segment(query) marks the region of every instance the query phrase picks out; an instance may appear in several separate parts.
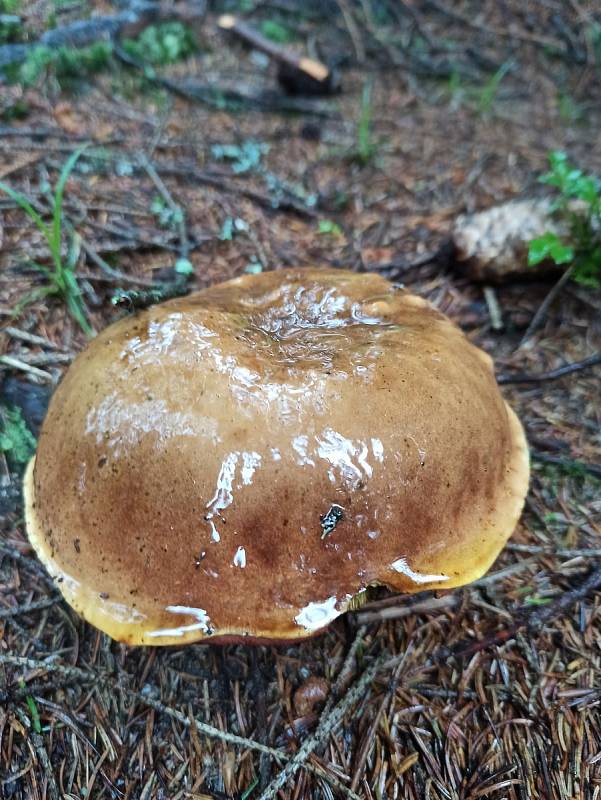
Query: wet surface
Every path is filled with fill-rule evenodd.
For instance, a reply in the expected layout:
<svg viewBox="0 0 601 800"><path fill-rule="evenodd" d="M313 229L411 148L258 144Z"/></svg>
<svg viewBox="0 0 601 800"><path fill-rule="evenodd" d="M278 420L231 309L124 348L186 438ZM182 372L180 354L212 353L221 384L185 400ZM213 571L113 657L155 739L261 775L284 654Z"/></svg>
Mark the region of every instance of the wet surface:
<svg viewBox="0 0 601 800"><path fill-rule="evenodd" d="M510 532L521 506L516 431L495 383L490 364L450 322L420 299L397 289L379 277L334 271L290 271L243 278L142 312L108 328L78 358L55 395L41 437L35 474L36 517L40 540L55 568L79 577L82 612L117 637L160 643L220 633L296 636L320 629L344 610L350 598L373 582L407 591L458 584L486 568ZM120 608L111 627L108 601L97 611L87 607L101 593Z"/></svg>

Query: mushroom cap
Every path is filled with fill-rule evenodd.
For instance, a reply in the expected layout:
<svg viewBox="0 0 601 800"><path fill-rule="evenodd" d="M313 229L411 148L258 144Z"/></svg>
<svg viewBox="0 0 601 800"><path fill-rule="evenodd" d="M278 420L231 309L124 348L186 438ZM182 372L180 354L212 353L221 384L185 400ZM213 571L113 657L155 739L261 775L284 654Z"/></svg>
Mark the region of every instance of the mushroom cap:
<svg viewBox="0 0 601 800"><path fill-rule="evenodd" d="M527 446L520 422L499 393L489 356L473 345L451 321L425 301L374 275L335 270L290 269L239 278L150 308L108 326L75 360L54 394L25 483L26 519L30 541L68 602L87 620L116 639L131 644L161 645L233 637L287 640L314 634L347 609L353 597L372 584L401 592L454 587L475 580L487 570L514 529L527 491L529 470Z"/></svg>

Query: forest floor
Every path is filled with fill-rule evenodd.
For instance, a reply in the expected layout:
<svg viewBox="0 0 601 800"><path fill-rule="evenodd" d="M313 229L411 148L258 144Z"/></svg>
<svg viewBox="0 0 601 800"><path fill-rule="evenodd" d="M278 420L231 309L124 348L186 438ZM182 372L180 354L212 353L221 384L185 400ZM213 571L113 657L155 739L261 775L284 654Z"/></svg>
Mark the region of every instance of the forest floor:
<svg viewBox="0 0 601 800"><path fill-rule="evenodd" d="M550 380L513 384L506 376L543 373L597 355L601 349L601 292L567 283L536 332L520 345L526 328L553 284L539 280L505 282L494 288L503 327L493 326L484 291L440 252L457 217L519 197L545 194L537 178L547 168L548 153L559 148L584 170L601 175L601 21L595 2L409 3L287 2L241 4L245 18L291 49L304 50L337 64L343 89L332 97L289 98L279 91L273 65L217 30L217 14L237 4L215 4L187 25L196 44L154 36L132 53L155 61L152 75L103 52L70 65L34 54L0 89L0 177L47 214L48 194L69 154L87 144L64 188L63 257L69 246L88 324L98 332L124 311L111 302L117 292L175 280L175 264L191 265L190 290L249 272L298 265L325 265L380 272L432 301L494 358L504 394L524 423L533 455L531 489L516 533L484 581L454 592L419 595L350 612L314 640L289 647L128 648L113 642L79 619L62 601L31 551L23 526L18 469L4 456L0 542L0 798L330 798L601 799L601 365ZM45 238L14 201L0 197L0 346L3 408L16 405L36 434L50 393L87 336L58 296L21 302L45 282L30 261L50 264ZM109 4L43 2L8 8L23 20L30 44L52 24L58 28L92 13L112 13Z"/></svg>

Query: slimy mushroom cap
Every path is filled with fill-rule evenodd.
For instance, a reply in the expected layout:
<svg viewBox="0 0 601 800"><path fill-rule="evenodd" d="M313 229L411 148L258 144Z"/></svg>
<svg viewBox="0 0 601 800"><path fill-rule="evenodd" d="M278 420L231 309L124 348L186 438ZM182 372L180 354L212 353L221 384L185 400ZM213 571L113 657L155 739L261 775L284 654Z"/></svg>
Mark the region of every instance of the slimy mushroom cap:
<svg viewBox="0 0 601 800"><path fill-rule="evenodd" d="M239 278L151 308L110 325L76 358L54 395L25 484L28 538L68 602L87 620L116 639L131 644L161 645L244 637L254 640L291 640L319 632L369 586L382 585L397 593L455 587L475 580L489 568L516 525L528 487L528 453L521 425L498 391L490 358L430 304L375 275L333 270L290 269Z"/></svg>

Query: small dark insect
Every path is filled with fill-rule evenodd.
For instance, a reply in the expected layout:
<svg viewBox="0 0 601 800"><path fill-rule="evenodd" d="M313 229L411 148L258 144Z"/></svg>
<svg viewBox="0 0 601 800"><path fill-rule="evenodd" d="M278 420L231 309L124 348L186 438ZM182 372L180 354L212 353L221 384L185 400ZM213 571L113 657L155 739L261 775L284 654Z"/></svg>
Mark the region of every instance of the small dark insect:
<svg viewBox="0 0 601 800"><path fill-rule="evenodd" d="M322 531L321 539L325 539L327 535L328 535L334 531L339 521L343 518L344 512L344 508L337 504L333 504L325 515L320 516L320 519Z"/></svg>

